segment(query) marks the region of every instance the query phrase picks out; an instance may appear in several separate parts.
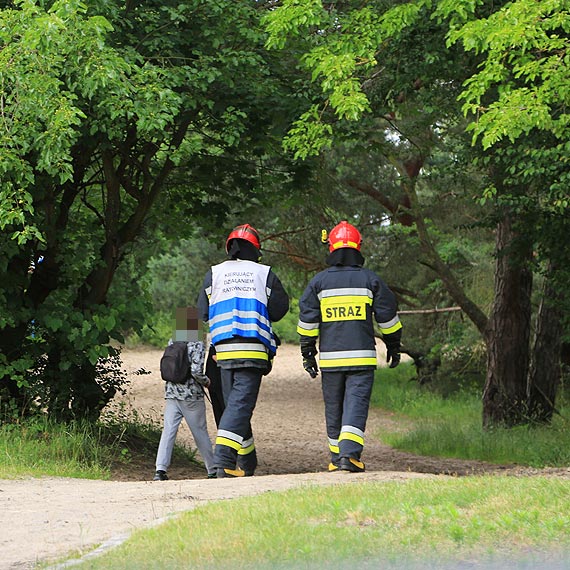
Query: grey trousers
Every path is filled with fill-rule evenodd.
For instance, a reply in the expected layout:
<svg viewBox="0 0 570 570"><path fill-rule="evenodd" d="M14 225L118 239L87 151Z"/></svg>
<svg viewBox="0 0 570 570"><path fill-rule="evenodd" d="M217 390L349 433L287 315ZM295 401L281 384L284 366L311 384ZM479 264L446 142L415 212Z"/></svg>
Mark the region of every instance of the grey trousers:
<svg viewBox="0 0 570 570"><path fill-rule="evenodd" d="M170 463L178 429L183 418L185 419L194 439L196 445L208 472L215 473L212 444L208 432L207 427L205 403L203 399L197 400L180 400L168 398L165 400L164 423L156 459L156 470L167 471Z"/></svg>

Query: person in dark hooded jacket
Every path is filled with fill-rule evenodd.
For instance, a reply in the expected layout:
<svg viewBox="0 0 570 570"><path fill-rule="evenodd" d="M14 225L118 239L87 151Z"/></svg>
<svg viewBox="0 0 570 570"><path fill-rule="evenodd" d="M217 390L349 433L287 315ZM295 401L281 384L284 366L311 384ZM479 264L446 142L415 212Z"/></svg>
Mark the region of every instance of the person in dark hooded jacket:
<svg viewBox="0 0 570 570"><path fill-rule="evenodd" d="M217 470L217 477L236 477L253 475L257 465L257 456L251 426L251 418L256 404L262 377L270 371L279 341L272 328L272 323L280 320L288 311L289 299L279 279L269 266L260 263L260 241L258 232L248 224L235 227L226 240L227 260L211 268L206 275L198 303L202 319L209 324L211 339L216 355L216 363L220 368L223 397L225 406L219 421L214 454L214 460Z"/></svg>
<svg viewBox="0 0 570 570"><path fill-rule="evenodd" d="M317 376L319 369L316 358L318 353L321 372L326 424L330 456L329 472L339 470L361 472L366 469L361 457L364 445L364 436L377 360L374 329L374 319L378 324L387 348L387 359L392 368L400 363L400 343L402 326L397 313L397 302L393 293L377 274L363 267L364 259L360 252L361 238L359 230L343 220L328 235L329 253L327 260L328 268L316 275L307 286L299 302L300 311L298 327L303 366L313 379Z"/></svg>

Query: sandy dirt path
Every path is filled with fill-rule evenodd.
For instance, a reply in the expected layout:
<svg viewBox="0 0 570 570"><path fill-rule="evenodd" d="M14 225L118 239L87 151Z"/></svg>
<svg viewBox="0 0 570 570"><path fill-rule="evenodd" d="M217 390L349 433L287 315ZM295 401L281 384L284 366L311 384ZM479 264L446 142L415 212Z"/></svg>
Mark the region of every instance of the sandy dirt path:
<svg viewBox="0 0 570 570"><path fill-rule="evenodd" d="M363 474L327 473L328 456L320 380L311 380L303 370L297 347L283 345L276 359L273 372L264 379L252 423L260 464L254 478L207 480L203 471L177 468L173 465L169 472L171 480L164 482L152 482L153 458L149 458L148 465L115 473L112 482L54 478L0 480L0 570L30 569L39 561L52 560L73 552L91 552L99 545L104 549L123 540L134 529L154 525L177 513L211 500L223 500L270 491L279 491L302 485L344 484L356 481L404 481L413 478L493 472L515 472L509 468L492 466L481 463L419 457L395 451L370 436L391 417L376 411L371 412L367 429L368 436L364 457L368 472ZM131 382L127 394L120 399L124 405L160 422L163 403L163 384L159 374L160 350L139 349L123 351L123 362ZM179 441L194 445L188 427L183 424L179 432ZM215 436L215 422L207 402L209 430L213 441ZM151 373L142 375L135 372L141 368ZM558 475L568 476L568 470L559 470Z"/></svg>

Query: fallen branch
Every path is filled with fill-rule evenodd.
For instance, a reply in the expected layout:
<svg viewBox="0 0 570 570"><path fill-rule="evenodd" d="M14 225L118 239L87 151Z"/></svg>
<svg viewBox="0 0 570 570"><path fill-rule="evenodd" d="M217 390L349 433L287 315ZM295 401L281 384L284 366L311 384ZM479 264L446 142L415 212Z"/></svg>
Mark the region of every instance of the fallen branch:
<svg viewBox="0 0 570 570"><path fill-rule="evenodd" d="M460 307L449 307L447 308L421 309L408 310L398 311L398 314L402 315L403 314L430 314L448 312L454 312L464 310Z"/></svg>

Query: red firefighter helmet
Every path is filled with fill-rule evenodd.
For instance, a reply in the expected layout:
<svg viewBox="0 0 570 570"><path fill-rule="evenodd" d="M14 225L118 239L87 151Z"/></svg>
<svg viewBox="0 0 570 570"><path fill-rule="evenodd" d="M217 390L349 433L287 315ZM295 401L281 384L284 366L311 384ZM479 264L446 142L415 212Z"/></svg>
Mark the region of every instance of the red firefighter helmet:
<svg viewBox="0 0 570 570"><path fill-rule="evenodd" d="M360 251L361 243L361 234L354 226L345 221L342 221L332 229L328 237L329 249L330 252L334 251L340 248L352 248Z"/></svg>
<svg viewBox="0 0 570 570"><path fill-rule="evenodd" d="M228 237L226 241L226 252L229 252L230 241L234 239L242 239L247 241L254 245L258 250L261 249L259 234L253 227L248 224L244 224L236 227L232 230Z"/></svg>

